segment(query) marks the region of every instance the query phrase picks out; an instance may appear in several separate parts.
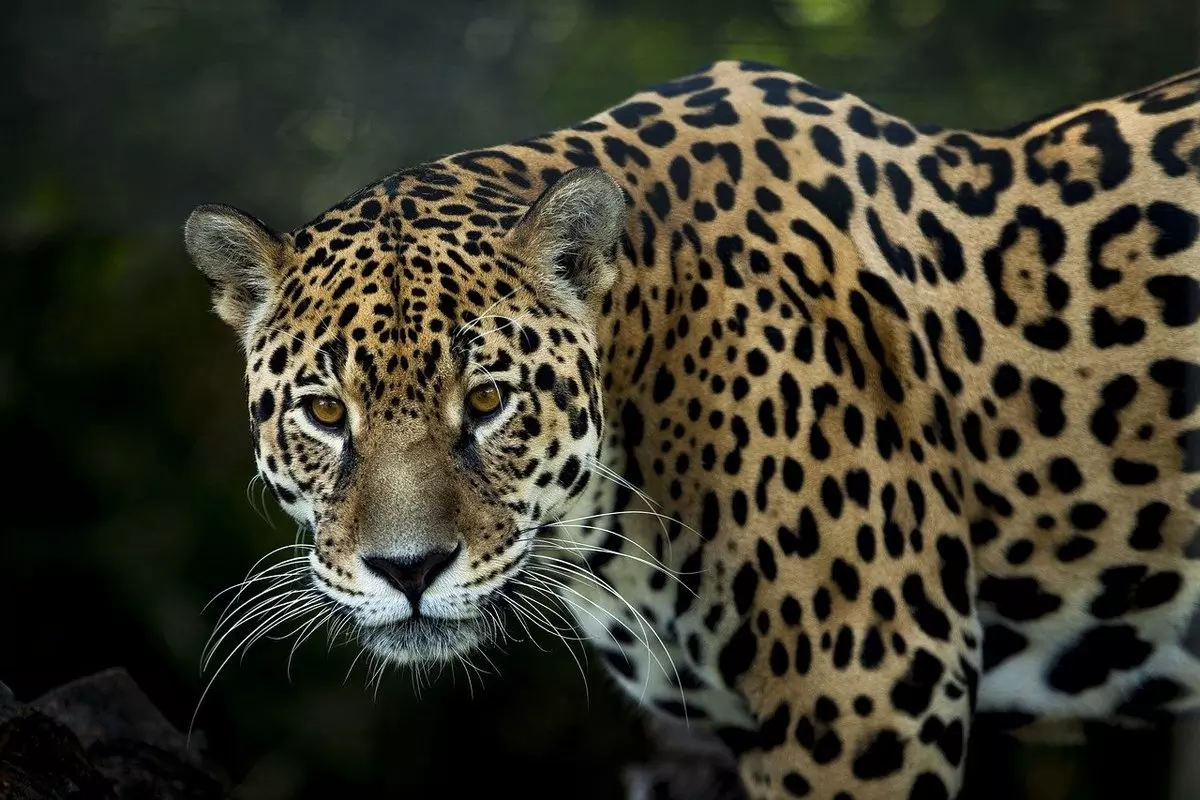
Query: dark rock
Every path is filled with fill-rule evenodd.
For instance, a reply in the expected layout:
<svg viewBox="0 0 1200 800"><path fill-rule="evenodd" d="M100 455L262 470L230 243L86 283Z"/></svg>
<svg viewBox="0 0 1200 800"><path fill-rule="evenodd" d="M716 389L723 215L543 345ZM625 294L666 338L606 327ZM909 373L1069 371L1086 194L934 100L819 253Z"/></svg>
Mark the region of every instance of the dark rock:
<svg viewBox="0 0 1200 800"><path fill-rule="evenodd" d="M679 722L651 716L646 723L648 736L655 746L652 760L627 767L623 774L627 800L658 800L665 797L674 800L745 800L747 796L740 779L736 761L726 746L715 736Z"/></svg>
<svg viewBox="0 0 1200 800"><path fill-rule="evenodd" d="M216 767L206 761L151 703L124 670L113 669L66 684L27 704L18 703L6 686L0 683L0 796L8 800L142 800L217 800L228 797L227 782Z"/></svg>

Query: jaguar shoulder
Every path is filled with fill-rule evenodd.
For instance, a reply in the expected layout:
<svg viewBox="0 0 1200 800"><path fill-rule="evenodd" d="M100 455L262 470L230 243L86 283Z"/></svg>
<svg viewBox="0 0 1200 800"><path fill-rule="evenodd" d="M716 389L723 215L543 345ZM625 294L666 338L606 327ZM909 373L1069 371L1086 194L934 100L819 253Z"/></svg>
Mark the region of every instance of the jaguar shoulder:
<svg viewBox="0 0 1200 800"><path fill-rule="evenodd" d="M312 590L330 598L362 628L365 646L395 663L459 657L498 634L501 614L544 628L564 625L559 598L626 688L652 712L718 731L734 751L745 791L753 797L936 798L957 794L972 717L987 711L1015 724L1068 719L1155 719L1196 707L1199 689L1200 364L1194 355L1200 314L1200 72L1047 116L1003 133L979 133L915 126L855 98L760 64L725 62L650 89L572 128L403 170L359 191L298 230L283 234L230 207L200 206L185 226L188 252L211 281L215 308L244 344L256 465L284 508L312 531Z"/></svg>

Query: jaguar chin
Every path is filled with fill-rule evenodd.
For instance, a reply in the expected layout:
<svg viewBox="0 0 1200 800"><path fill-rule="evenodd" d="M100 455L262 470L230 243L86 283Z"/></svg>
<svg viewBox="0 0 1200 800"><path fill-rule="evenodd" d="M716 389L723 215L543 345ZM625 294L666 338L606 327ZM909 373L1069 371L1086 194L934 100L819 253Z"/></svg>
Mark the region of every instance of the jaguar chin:
<svg viewBox="0 0 1200 800"><path fill-rule="evenodd" d="M367 650L391 663L401 665L451 661L487 644L495 635L492 625L481 619L473 618L462 619L422 617L410 618L401 621L362 628L359 632L360 642Z"/></svg>

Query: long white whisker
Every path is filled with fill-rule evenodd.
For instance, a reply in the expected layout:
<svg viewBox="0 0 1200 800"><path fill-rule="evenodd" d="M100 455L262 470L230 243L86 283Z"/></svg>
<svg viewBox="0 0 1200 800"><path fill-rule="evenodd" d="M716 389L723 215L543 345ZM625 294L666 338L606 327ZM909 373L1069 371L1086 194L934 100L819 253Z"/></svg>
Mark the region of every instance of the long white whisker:
<svg viewBox="0 0 1200 800"><path fill-rule="evenodd" d="M533 555L539 562L539 568L556 570L589 582L606 592L625 606L638 622L645 632L647 628L659 645L671 666L671 675L668 674L665 667L652 648L647 646L647 651L664 675L670 679L673 675L675 684L680 687L680 695L685 711L685 722L688 722L685 699L680 678L669 649L656 630L643 616L640 612L612 587L593 573L584 570L571 562L538 554ZM559 585L585 599L591 599L563 584ZM648 675L647 682L643 689L643 696L648 686Z"/></svg>

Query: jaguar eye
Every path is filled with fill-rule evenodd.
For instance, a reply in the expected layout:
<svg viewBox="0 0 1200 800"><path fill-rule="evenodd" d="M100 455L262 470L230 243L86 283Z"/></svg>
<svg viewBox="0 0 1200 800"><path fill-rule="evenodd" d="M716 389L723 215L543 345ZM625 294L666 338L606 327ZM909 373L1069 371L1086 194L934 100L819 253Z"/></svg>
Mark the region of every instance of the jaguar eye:
<svg viewBox="0 0 1200 800"><path fill-rule="evenodd" d="M316 396L308 401L307 408L309 415L315 422L324 427L336 429L343 426L346 410L344 404L335 398L324 396Z"/></svg>
<svg viewBox="0 0 1200 800"><path fill-rule="evenodd" d="M492 383L472 390L467 396L467 404L471 414L477 418L483 418L493 415L502 408L504 398L499 388Z"/></svg>

